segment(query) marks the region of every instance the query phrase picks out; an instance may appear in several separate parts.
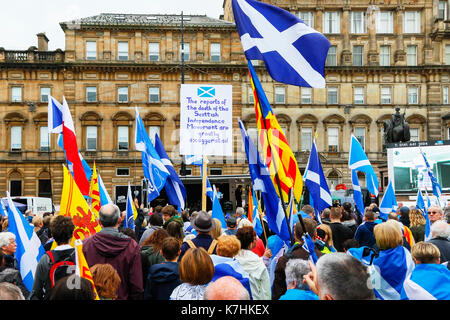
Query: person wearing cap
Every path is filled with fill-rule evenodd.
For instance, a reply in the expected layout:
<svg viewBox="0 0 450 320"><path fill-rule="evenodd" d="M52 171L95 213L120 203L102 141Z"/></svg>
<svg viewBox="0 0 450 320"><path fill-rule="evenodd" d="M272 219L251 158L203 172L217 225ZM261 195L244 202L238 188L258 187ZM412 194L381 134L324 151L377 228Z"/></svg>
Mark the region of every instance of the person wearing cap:
<svg viewBox="0 0 450 320"><path fill-rule="evenodd" d="M235 235L237 231L237 221L235 217L231 216L230 215L226 221L227 229L224 233L227 235Z"/></svg>
<svg viewBox="0 0 450 320"><path fill-rule="evenodd" d="M191 225L197 231L197 236L191 240L187 240L183 243L181 247L181 252L178 261L180 261L185 253L189 248L195 248L202 247L210 254L216 254L216 249L217 241L212 238L210 231L215 228L215 223L211 215L204 211L199 211L195 219L191 221Z"/></svg>

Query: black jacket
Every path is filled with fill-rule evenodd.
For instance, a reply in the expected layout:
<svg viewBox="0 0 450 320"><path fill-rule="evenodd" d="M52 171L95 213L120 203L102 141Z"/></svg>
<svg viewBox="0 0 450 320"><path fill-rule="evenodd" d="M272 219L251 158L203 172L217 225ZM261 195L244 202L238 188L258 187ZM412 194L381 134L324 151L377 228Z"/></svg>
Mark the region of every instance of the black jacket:
<svg viewBox="0 0 450 320"><path fill-rule="evenodd" d="M23 283L21 275L19 270L3 266L1 267L0 268L0 283L3 282L7 282L16 285L21 290L23 295L25 299L27 299L30 293Z"/></svg>
<svg viewBox="0 0 450 320"><path fill-rule="evenodd" d="M435 245L439 248L441 256L440 257L440 262L441 264L445 262L450 261L450 242L447 238L436 237L427 241Z"/></svg>
<svg viewBox="0 0 450 320"><path fill-rule="evenodd" d="M144 293L144 299L149 300L169 300L171 294L176 287L182 283L179 276L178 267L178 262L165 262L153 265L149 268L147 282Z"/></svg>
<svg viewBox="0 0 450 320"><path fill-rule="evenodd" d="M351 229L345 226L341 223L332 222L329 225L332 231L333 245L339 253L340 252L344 252L343 247L342 245L345 240L354 238L353 237L353 233Z"/></svg>

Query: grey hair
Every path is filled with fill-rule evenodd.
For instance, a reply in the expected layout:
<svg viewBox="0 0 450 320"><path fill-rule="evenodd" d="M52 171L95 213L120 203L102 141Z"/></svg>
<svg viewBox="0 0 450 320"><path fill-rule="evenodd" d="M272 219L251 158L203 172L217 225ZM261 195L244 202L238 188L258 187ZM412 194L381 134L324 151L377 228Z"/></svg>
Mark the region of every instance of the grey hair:
<svg viewBox="0 0 450 320"><path fill-rule="evenodd" d="M243 208L241 207L237 207L236 210L236 214L238 214L243 215L245 212Z"/></svg>
<svg viewBox="0 0 450 320"><path fill-rule="evenodd" d="M309 264L307 260L299 259L289 259L286 265L285 271L286 277L286 285L291 285L295 280L297 289L307 289L303 283L303 276L307 275L311 270Z"/></svg>
<svg viewBox="0 0 450 320"><path fill-rule="evenodd" d="M335 300L370 300L374 299L374 292L369 286L369 275L366 267L357 259L350 255L340 252L335 253L329 253L320 257L316 265L319 289L322 295L328 294L330 296Z"/></svg>
<svg viewBox="0 0 450 320"><path fill-rule="evenodd" d="M102 206L99 211L99 220L102 226L105 227L112 227L116 226L119 220L121 212L118 206L114 204L107 204L103 206Z"/></svg>
<svg viewBox="0 0 450 320"><path fill-rule="evenodd" d="M431 232L433 237L449 238L450 236L450 227L447 222L442 220L438 220L431 225Z"/></svg>
<svg viewBox="0 0 450 320"><path fill-rule="evenodd" d="M9 245L10 241L10 239L14 239L16 238L15 234L11 233L12 232L8 232L4 231L6 232L0 232L0 248L4 246L5 246Z"/></svg>
<svg viewBox="0 0 450 320"><path fill-rule="evenodd" d="M19 288L15 285L8 282L3 282L1 283L0 284L0 300L25 300L25 298L23 294Z"/></svg>

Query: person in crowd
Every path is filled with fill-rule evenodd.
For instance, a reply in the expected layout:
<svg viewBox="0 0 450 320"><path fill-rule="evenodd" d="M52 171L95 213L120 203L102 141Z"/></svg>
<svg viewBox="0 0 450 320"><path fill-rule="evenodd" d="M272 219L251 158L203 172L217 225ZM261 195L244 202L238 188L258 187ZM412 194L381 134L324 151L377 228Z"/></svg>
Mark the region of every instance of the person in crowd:
<svg viewBox="0 0 450 320"><path fill-rule="evenodd" d="M141 237L139 241L139 243L142 247L143 244L154 231L162 228L163 224L163 220L161 215L153 213L149 218L149 222L150 226L144 232Z"/></svg>
<svg viewBox="0 0 450 320"><path fill-rule="evenodd" d="M35 215L34 214L32 210L31 209L27 209L24 213L24 215L29 224L32 224L32 220Z"/></svg>
<svg viewBox="0 0 450 320"><path fill-rule="evenodd" d="M128 236L134 240L134 241L138 242L138 240L135 232L132 228L128 227L123 229L122 228L121 233L122 233Z"/></svg>
<svg viewBox="0 0 450 320"><path fill-rule="evenodd" d="M266 252L263 257L263 261L266 266L268 270L269 274L270 283L273 284L275 276L275 271L279 258L283 256L285 252L289 249L287 245L278 235L270 235L267 240L267 248Z"/></svg>
<svg viewBox="0 0 450 320"><path fill-rule="evenodd" d="M432 224L430 228L431 238L428 242L432 243L439 249L440 253L440 259L441 263L444 263L450 261L450 239L449 241L450 233L450 228L449 224L442 220L441 221L437 221Z"/></svg>
<svg viewBox="0 0 450 320"><path fill-rule="evenodd" d="M116 300L118 296L118 289L120 285L121 280L117 272L111 264L106 263L104 264L97 264L91 267L90 266L90 270L95 287L100 300Z"/></svg>
<svg viewBox="0 0 450 320"><path fill-rule="evenodd" d="M437 206L430 206L428 209L428 214L430 222L431 225L438 221L442 220L443 216L443 213L441 208Z"/></svg>
<svg viewBox="0 0 450 320"><path fill-rule="evenodd" d="M51 301L58 300L94 300L96 296L92 283L87 279L74 274L73 275L67 276L57 281L54 288L50 292L47 300Z"/></svg>
<svg viewBox="0 0 450 320"><path fill-rule="evenodd" d="M357 240L353 239L348 239L343 242L343 247L345 254L349 249L354 248L359 248L360 246Z"/></svg>
<svg viewBox="0 0 450 320"><path fill-rule="evenodd" d="M242 207L242 185L238 185L238 186L235 191L236 207Z"/></svg>
<svg viewBox="0 0 450 320"><path fill-rule="evenodd" d="M167 229L166 229L169 235L177 239L180 243L180 245L182 244L184 239L185 235L182 228L178 227L180 226L178 222L174 221L172 221L167 225Z"/></svg>
<svg viewBox="0 0 450 320"><path fill-rule="evenodd" d="M103 229L83 241L83 251L88 265L94 265L98 263L110 263L116 270L121 278L121 282L118 292L117 300L138 300L143 298L143 288L142 269L140 247L138 243L126 235L117 231L121 222L120 217L120 210L116 205L108 204L101 207L99 214L99 222Z"/></svg>
<svg viewBox="0 0 450 320"><path fill-rule="evenodd" d="M142 272L143 276L143 286L145 289L149 268L153 265L160 263L164 261L164 259L160 252L162 245L164 239L171 235L164 229L158 229L152 233L150 237L142 244L141 251Z"/></svg>
<svg viewBox="0 0 450 320"><path fill-rule="evenodd" d="M7 217L3 220L2 225L2 232L8 232L8 229L9 221Z"/></svg>
<svg viewBox="0 0 450 320"><path fill-rule="evenodd" d="M320 300L374 300L374 292L368 285L369 275L367 271L367 267L357 259L345 253L337 252L324 255L319 258L316 265L310 263L311 272L304 276L304 278L310 289L318 296Z"/></svg>
<svg viewBox="0 0 450 320"><path fill-rule="evenodd" d="M416 265L410 277L405 280L401 294L401 300L450 300L450 270L448 270L446 266L440 264L440 252L437 246L431 243L425 242L419 242L412 246L411 255Z"/></svg>
<svg viewBox="0 0 450 320"><path fill-rule="evenodd" d="M251 300L249 293L245 287L235 278L231 276L224 276L209 284L206 288L204 294L204 300Z"/></svg>
<svg viewBox="0 0 450 320"><path fill-rule="evenodd" d="M399 219L399 215L396 213L392 212L388 214L388 220L395 221L399 226L401 230L403 239L403 246L409 250L411 252L411 248L414 243L414 239L411 230L400 222ZM400 210L401 208L397 209Z"/></svg>
<svg viewBox="0 0 450 320"><path fill-rule="evenodd" d="M357 217L355 215L353 211L353 207L351 203L349 202L344 202L341 208L342 216L341 221L343 225L347 227L352 231L354 235L359 224L360 224Z"/></svg>
<svg viewBox="0 0 450 320"><path fill-rule="evenodd" d="M189 211L188 209L181 211L181 216L183 220L184 224L183 225L183 232L185 232L186 228L188 228L190 225L190 216Z"/></svg>
<svg viewBox="0 0 450 320"><path fill-rule="evenodd" d="M366 208L363 220L364 221L357 229L355 233L354 239L357 240L360 246L366 246L371 248L375 248L376 242L373 230L376 225L375 220L375 215L373 211Z"/></svg>
<svg viewBox="0 0 450 320"><path fill-rule="evenodd" d="M21 291L24 297L28 297L30 293L29 291L24 284L22 278L20 271L14 268L4 266L3 252L0 249L0 283L3 282L7 282L12 284L18 287Z"/></svg>
<svg viewBox="0 0 450 320"><path fill-rule="evenodd" d="M14 268L18 270L19 270L19 264L15 256L16 250L17 248L16 237L13 233L6 231L0 233L0 247L3 253L4 257L4 265L7 267Z"/></svg>
<svg viewBox="0 0 450 320"><path fill-rule="evenodd" d="M163 227L165 229L167 229L168 224L173 221L175 221L179 224L179 228L183 231L184 223L182 218L178 215L178 211L171 205L166 205L161 211L164 222Z"/></svg>
<svg viewBox="0 0 450 320"><path fill-rule="evenodd" d="M257 241L256 246L251 250L260 257L263 257L266 251L264 243L262 239L257 235ZM249 220L246 218L244 218L239 221L237 228L237 229L241 228L245 226L252 226L253 228L253 223Z"/></svg>
<svg viewBox="0 0 450 320"><path fill-rule="evenodd" d="M194 248L189 248L179 263L179 273L182 284L181 284L175 288L170 296L170 300L203 300L205 288L211 281L214 275L214 265L209 253L203 247L198 247Z"/></svg>
<svg viewBox="0 0 450 320"><path fill-rule="evenodd" d="M222 234L222 228L221 221L219 219L215 218L213 218L215 225L214 229L211 230L211 235L213 239L217 240Z"/></svg>
<svg viewBox="0 0 450 320"><path fill-rule="evenodd" d="M417 209L412 209L409 214L410 224L410 229L412 233L414 239L416 243L422 241L424 241L425 236L425 232L426 220L422 213L422 212Z"/></svg>
<svg viewBox="0 0 450 320"><path fill-rule="evenodd" d="M1 282L0 285L0 301L3 300L25 300L25 297L20 289L20 288L13 284L8 282Z"/></svg>
<svg viewBox="0 0 450 320"><path fill-rule="evenodd" d="M215 223L212 217L207 212L203 211L199 211L199 212L195 219L191 223L193 227L197 232L197 236L191 240L184 241L181 247L181 251L178 262L180 261L185 253L189 248L195 248L202 247L210 254L216 254L216 250L217 240L213 239L210 233L215 227Z"/></svg>
<svg viewBox="0 0 450 320"><path fill-rule="evenodd" d="M328 223L332 222L330 220L331 209L330 208L326 208L322 211L321 216L322 223Z"/></svg>
<svg viewBox="0 0 450 320"><path fill-rule="evenodd" d="M278 300L318 300L318 295L312 292L304 279L304 277L308 275L311 270L310 266L308 261L303 259L290 259L286 265L285 273L287 290Z"/></svg>
<svg viewBox="0 0 450 320"><path fill-rule="evenodd" d="M182 284L180 279L178 257L180 253L180 242L175 237L168 237L163 240L161 248L161 254L164 258L163 262L151 266L148 272L147 282L144 293L144 299L149 300L169 300L171 294L176 287Z"/></svg>
<svg viewBox="0 0 450 320"><path fill-rule="evenodd" d="M332 231L333 245L338 252L343 252L342 244L345 240L353 238L353 233L351 229L343 225L341 222L342 215L341 208L337 207L331 207L330 221L331 221L329 225Z"/></svg>
<svg viewBox="0 0 450 320"><path fill-rule="evenodd" d="M192 221L194 221L198 214L198 211L193 211L190 216L189 220L189 224L188 226L184 228L184 232L187 237L187 235L191 235L196 236L197 235L196 231L193 227L192 225Z"/></svg>
<svg viewBox="0 0 450 320"><path fill-rule="evenodd" d="M328 224L323 223L318 226L317 225L316 231L314 235L315 243L315 245L322 254L326 254L332 252L336 252L336 249L333 244L333 236L331 228Z"/></svg>
<svg viewBox="0 0 450 320"><path fill-rule="evenodd" d="M269 275L262 258L251 251L256 245L257 241L257 236L255 230L250 226L245 226L237 230L236 236L241 243L241 249L236 257L236 258L243 268L250 276L250 284L253 300L271 300L271 285Z"/></svg>
<svg viewBox="0 0 450 320"><path fill-rule="evenodd" d="M60 271L56 271L53 267L63 261L71 262L73 266L75 262L75 249L69 244L72 238L75 227L71 217L59 215L51 219L50 229L57 246L52 250L43 255L39 261L36 268L32 290L30 296L30 300L42 300L47 299L52 288L54 288L55 284L62 276L61 274L67 274L71 270L61 268Z"/></svg>
<svg viewBox="0 0 450 320"><path fill-rule="evenodd" d="M243 207L237 207L235 213L234 217L236 218L236 222L239 228L239 224L242 219L247 219L246 214L245 216L245 211Z"/></svg>
<svg viewBox="0 0 450 320"><path fill-rule="evenodd" d="M403 206L398 210L399 212L399 221L405 226L409 228L410 226L410 217L409 219L410 210L407 206Z"/></svg>
<svg viewBox="0 0 450 320"><path fill-rule="evenodd" d="M32 223L34 227L34 231L40 240L43 245L48 239L47 235L43 232L45 232L43 221L43 217L41 216L34 216L32 220Z"/></svg>
<svg viewBox="0 0 450 320"><path fill-rule="evenodd" d="M306 205L302 206L300 213L304 219L309 218L314 220L315 218L315 212L314 208L310 205ZM294 223L296 223L296 220L294 220Z"/></svg>
<svg viewBox="0 0 450 320"><path fill-rule="evenodd" d="M229 216L226 221L227 228L228 229L224 231L224 234L229 235L235 235L237 231L237 222L235 217L233 216Z"/></svg>

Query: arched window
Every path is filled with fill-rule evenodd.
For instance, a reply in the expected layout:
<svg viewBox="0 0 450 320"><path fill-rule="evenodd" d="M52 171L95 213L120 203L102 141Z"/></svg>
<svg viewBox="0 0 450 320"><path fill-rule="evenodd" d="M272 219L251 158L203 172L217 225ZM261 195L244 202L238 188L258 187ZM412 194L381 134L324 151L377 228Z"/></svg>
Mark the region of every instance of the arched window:
<svg viewBox="0 0 450 320"><path fill-rule="evenodd" d="M154 112L150 112L150 113L146 115L143 119L144 124L148 131L149 137L153 144L154 142L154 138L155 134L159 134L158 135L164 146L164 121L166 121L166 117L165 119L161 114Z"/></svg>
<svg viewBox="0 0 450 320"><path fill-rule="evenodd" d="M408 122L410 129L410 141L425 141L427 140L425 127L426 127L426 118L423 116L419 114L414 114L412 115L407 117L406 120Z"/></svg>
<svg viewBox="0 0 450 320"><path fill-rule="evenodd" d="M52 189L51 176L49 172L45 170L43 170L38 176L37 182L38 186L38 196L41 197L45 197L50 198L52 195Z"/></svg>
<svg viewBox="0 0 450 320"><path fill-rule="evenodd" d="M335 169L333 169L328 173L327 178L328 185L330 192L335 191L337 185L341 184L342 179L342 175Z"/></svg>
<svg viewBox="0 0 450 320"><path fill-rule="evenodd" d="M369 148L369 144L367 143L367 139L369 135L370 131L370 126L372 122L372 119L368 116L363 114L359 114L352 117L350 121L349 119L349 123L351 126L353 135L357 138L364 150L370 149Z"/></svg>
<svg viewBox="0 0 450 320"><path fill-rule="evenodd" d="M80 117L82 129L82 135L81 148L89 152L96 152L101 144L101 136L102 130L100 130L102 123L103 119L98 113L91 111L85 113Z"/></svg>
<svg viewBox="0 0 450 320"><path fill-rule="evenodd" d="M15 169L9 173L8 178L8 184L10 195L11 197L16 196L22 196L23 192L23 176L22 174L19 170Z"/></svg>

